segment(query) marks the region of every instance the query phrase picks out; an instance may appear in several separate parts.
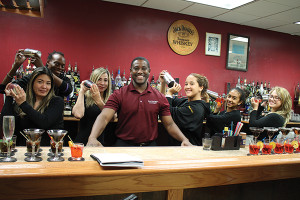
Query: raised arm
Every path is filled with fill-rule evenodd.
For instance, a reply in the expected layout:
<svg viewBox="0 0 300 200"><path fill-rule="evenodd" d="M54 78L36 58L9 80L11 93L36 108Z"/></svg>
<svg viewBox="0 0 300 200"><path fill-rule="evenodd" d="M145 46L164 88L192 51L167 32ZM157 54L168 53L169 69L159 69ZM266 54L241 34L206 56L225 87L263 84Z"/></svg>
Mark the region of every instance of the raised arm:
<svg viewBox="0 0 300 200"><path fill-rule="evenodd" d="M107 125L111 120L114 116L115 112L116 111L110 108L104 108L100 114L96 119L94 124L90 135L88 141L87 146L102 146L102 144L96 139L100 136Z"/></svg>
<svg viewBox="0 0 300 200"><path fill-rule="evenodd" d="M84 99L85 92L89 90L88 89L85 85L84 87L84 81L82 81L78 97L76 103L73 108L72 111L73 114L76 118L81 119L84 115L85 110Z"/></svg>

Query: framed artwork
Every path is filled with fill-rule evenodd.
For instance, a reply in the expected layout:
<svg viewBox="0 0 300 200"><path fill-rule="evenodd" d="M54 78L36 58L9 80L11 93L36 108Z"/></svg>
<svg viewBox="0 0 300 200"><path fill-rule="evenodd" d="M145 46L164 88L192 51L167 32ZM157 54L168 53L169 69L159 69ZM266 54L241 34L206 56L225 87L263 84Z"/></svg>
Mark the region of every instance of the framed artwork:
<svg viewBox="0 0 300 200"><path fill-rule="evenodd" d="M221 48L221 34L208 33L207 31L206 36L205 51L205 55L220 56Z"/></svg>
<svg viewBox="0 0 300 200"><path fill-rule="evenodd" d="M227 55L226 69L242 71L247 71L248 69L248 58L249 50L250 38L246 36L237 35L233 34L229 34L228 36L228 40Z"/></svg>

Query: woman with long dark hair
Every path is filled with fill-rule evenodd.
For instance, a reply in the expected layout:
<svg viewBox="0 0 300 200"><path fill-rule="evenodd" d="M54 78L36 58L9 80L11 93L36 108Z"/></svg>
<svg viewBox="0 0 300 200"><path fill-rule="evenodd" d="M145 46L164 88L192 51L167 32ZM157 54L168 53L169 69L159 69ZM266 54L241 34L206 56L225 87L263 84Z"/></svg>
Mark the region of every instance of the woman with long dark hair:
<svg viewBox="0 0 300 200"><path fill-rule="evenodd" d="M14 115L16 119L15 133L18 137L17 138L17 145L25 146L25 140L19 132L24 129L31 128L35 128L47 130L52 129L63 129L63 116L64 102L61 97L55 96L54 91L54 84L53 77L51 72L48 68L44 67L39 67L33 71L27 86L26 93L19 85L10 83L7 85L5 90L6 98L5 103L1 112L1 121L3 116L8 115ZM41 145L46 146L50 146L50 139L45 132L42 137Z"/></svg>

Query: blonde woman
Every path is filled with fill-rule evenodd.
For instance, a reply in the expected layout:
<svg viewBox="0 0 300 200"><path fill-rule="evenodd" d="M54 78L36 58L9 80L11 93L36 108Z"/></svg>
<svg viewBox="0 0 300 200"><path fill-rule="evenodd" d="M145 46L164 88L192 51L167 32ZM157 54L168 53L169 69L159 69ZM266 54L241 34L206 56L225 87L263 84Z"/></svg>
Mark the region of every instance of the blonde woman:
<svg viewBox="0 0 300 200"><path fill-rule="evenodd" d="M249 124L250 127L284 127L289 120L290 119L290 115L292 104L291 97L289 93L285 88L279 87L275 87L271 90L268 102L270 109L271 109L269 113L265 116L261 115L262 111L263 111L263 107L259 105L259 102L255 101L254 96L252 99L251 97L251 102L253 109L253 110L250 115L250 119ZM259 139L264 137L265 135L261 134Z"/></svg>
<svg viewBox="0 0 300 200"><path fill-rule="evenodd" d="M54 91L54 80L52 74L48 68L44 67L39 67L31 73L30 79L27 86L26 93L19 85L10 83L7 85L5 91L6 95L6 99L5 104L1 112L1 116L8 115L14 115L16 119L16 126L15 133L18 137L17 138L17 145L25 146L25 141L24 137L20 135L19 131L29 128L50 129L63 129L63 116L64 102L61 97L55 96ZM41 145L45 146L49 146L50 142L50 138L45 133L42 137Z"/></svg>
<svg viewBox="0 0 300 200"><path fill-rule="evenodd" d="M90 79L94 84L89 88L84 85L84 81L82 82L77 101L72 111L73 115L80 120L80 129L75 139L75 142L80 142L86 144L95 120L102 110L111 93L111 79L110 74L107 69L101 68L96 68L90 76Z"/></svg>

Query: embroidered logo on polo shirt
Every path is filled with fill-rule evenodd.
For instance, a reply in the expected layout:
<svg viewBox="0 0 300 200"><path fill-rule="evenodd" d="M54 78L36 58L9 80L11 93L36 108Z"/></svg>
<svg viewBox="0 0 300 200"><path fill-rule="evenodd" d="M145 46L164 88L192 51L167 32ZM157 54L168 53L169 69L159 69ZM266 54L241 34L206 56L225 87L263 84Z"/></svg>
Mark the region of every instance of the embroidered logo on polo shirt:
<svg viewBox="0 0 300 200"><path fill-rule="evenodd" d="M157 104L158 102L159 101L149 100L148 99L148 103L151 104Z"/></svg>

